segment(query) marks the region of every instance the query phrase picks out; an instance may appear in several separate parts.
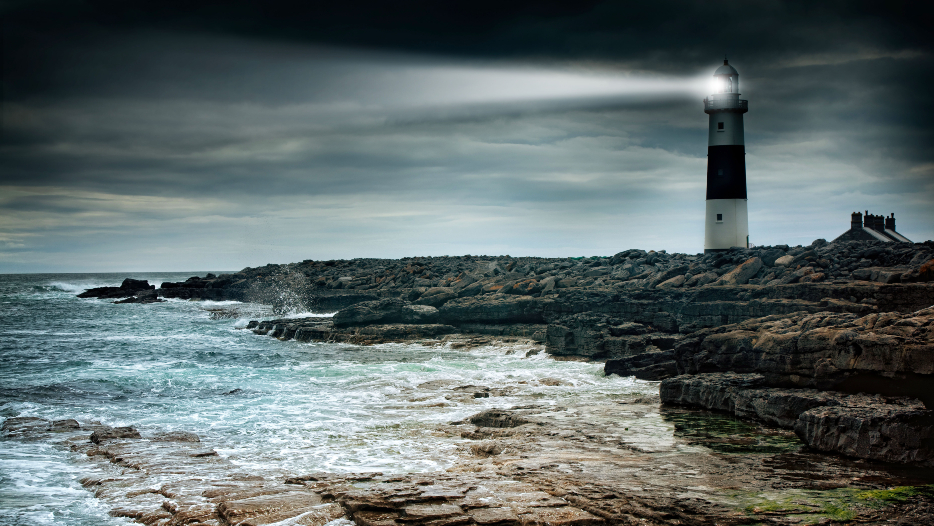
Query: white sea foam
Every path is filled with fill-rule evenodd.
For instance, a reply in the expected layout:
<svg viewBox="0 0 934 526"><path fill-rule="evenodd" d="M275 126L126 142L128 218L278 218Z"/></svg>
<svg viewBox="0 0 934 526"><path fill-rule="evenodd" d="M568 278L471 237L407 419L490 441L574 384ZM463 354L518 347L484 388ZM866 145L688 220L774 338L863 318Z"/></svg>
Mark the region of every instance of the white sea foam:
<svg viewBox="0 0 934 526"><path fill-rule="evenodd" d="M239 301L235 300L223 300L219 301L211 300L205 300L201 301L201 305L205 308L210 308L215 307L237 305L244 305L244 302Z"/></svg>
<svg viewBox="0 0 934 526"><path fill-rule="evenodd" d="M106 510L97 499L78 484L77 479L86 474L86 469L70 461L69 455L57 450L53 446L39 442L25 442L6 441L0 452L0 499L4 504L3 513L5 520L12 520L11 524L126 524L123 520L109 517Z"/></svg>
<svg viewBox="0 0 934 526"><path fill-rule="evenodd" d="M90 288L94 288L108 285L93 283L71 283L56 281L53 282L49 283L49 287L63 291L78 294Z"/></svg>
<svg viewBox="0 0 934 526"><path fill-rule="evenodd" d="M337 312L336 310L335 312L325 313L305 312L289 313L283 316L290 318L322 318L333 317Z"/></svg>

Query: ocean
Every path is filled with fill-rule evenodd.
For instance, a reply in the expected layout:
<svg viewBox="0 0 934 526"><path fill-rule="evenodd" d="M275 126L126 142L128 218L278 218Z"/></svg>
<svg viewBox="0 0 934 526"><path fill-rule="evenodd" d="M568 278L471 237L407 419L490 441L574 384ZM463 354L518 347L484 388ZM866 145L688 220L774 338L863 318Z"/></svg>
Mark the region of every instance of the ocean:
<svg viewBox="0 0 934 526"><path fill-rule="evenodd" d="M563 406L628 399L657 393L657 384L604 375L602 364L555 360L523 345L496 345L467 350L408 344L389 344L365 347L342 344L281 341L243 329L249 320L277 318L265 306L240 303L171 300L155 304L112 304L113 300L79 299L75 295L91 287L119 285L123 278L146 279L157 285L164 281L182 281L195 273L0 275L0 419L27 416L136 427L143 434L179 430L197 433L205 444L244 470L270 478L318 471L403 473L441 470L452 464L463 440L432 432L436 425L458 420L492 407L506 408L530 401ZM51 442L2 438L0 452L0 524L98 525L131 523L126 519L109 517L107 508L77 482L89 469L78 454ZM451 396L451 390L420 389L427 384L498 388L501 397ZM651 413L660 436L671 435L672 424ZM289 315L326 316L330 313L294 313Z"/></svg>

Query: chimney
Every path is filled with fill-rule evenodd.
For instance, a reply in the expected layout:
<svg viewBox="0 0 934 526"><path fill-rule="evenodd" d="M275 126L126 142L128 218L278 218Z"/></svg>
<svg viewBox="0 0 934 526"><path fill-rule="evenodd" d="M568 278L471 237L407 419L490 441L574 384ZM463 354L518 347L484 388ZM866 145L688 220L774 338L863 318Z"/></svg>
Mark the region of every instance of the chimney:
<svg viewBox="0 0 934 526"><path fill-rule="evenodd" d="M858 212L853 212L851 215L851 229L859 230L862 225L862 214Z"/></svg>
<svg viewBox="0 0 934 526"><path fill-rule="evenodd" d="M885 218L885 229L892 231L895 231L895 223L894 212L893 214L892 212L890 217Z"/></svg>
<svg viewBox="0 0 934 526"><path fill-rule="evenodd" d="M885 227L885 220L884 216L880 215L874 215L874 229L880 232L884 231Z"/></svg>
<svg viewBox="0 0 934 526"><path fill-rule="evenodd" d="M873 216L869 214L868 210L866 210L865 213L864 218L864 222L863 226L867 228L874 229L874 225Z"/></svg>

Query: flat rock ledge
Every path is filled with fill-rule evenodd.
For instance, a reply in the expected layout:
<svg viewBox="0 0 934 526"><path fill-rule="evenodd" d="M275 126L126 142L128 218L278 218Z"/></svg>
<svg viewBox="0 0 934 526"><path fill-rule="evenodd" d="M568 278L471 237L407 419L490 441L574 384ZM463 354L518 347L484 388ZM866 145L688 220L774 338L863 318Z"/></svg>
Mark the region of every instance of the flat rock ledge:
<svg viewBox="0 0 934 526"><path fill-rule="evenodd" d="M256 334L269 336L282 340L294 340L304 342L327 342L360 345L373 345L387 343L425 343L447 345L453 348L469 348L498 343L512 343L524 341L540 344L545 340L546 326L533 324L514 324L506 325L484 324L464 324L457 326L441 323L383 323L359 326L340 326L327 319L301 318L283 318L265 321L251 320L245 328Z"/></svg>
<svg viewBox="0 0 934 526"><path fill-rule="evenodd" d="M798 387L850 393L875 393L886 396L905 396L919 399L929 408L934 408L934 308L930 307L906 313L890 312L863 315L827 312L810 313L802 312L764 317L691 333L669 345L669 349L649 348L644 352L606 362L605 372L647 380L662 380L682 374L721 373L762 374L765 379L764 387Z"/></svg>
<svg viewBox="0 0 934 526"><path fill-rule="evenodd" d="M859 458L930 467L934 466L934 413L917 400L905 397L886 397L879 395L851 394L810 389L765 387L765 377L759 374L709 373L694 375L682 375L661 381L660 396L663 403L697 407L730 413L738 417L754 419L786 429L793 429L800 439L813 449Z"/></svg>

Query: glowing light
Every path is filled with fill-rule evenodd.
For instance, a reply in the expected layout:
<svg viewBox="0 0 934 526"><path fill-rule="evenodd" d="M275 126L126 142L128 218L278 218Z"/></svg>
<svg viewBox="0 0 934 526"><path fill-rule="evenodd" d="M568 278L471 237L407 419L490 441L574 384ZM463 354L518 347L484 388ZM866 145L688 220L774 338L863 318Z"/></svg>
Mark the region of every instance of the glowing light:
<svg viewBox="0 0 934 526"><path fill-rule="evenodd" d="M714 93L719 93L723 91L723 83L721 79L717 77L712 77L709 83L711 92Z"/></svg>
<svg viewBox="0 0 934 526"><path fill-rule="evenodd" d="M291 70L293 76L310 78L308 85L315 85L314 98L327 103L347 102L371 108L415 108L512 103L517 102L565 101L596 98L612 98L639 101L648 99L693 97L705 91L700 77L682 77L646 72L621 70L611 66L594 66L584 69L500 63L481 63L462 61L441 61L433 57L368 53L344 50L322 49L306 58L302 64Z"/></svg>
<svg viewBox="0 0 934 526"><path fill-rule="evenodd" d="M431 104L495 103L499 102L617 96L644 96L667 97L691 93L693 89L691 79L672 77L629 75L614 73L589 73L542 69L514 69L491 67L448 67L425 66L405 68L402 72L395 72L394 78L371 84L389 92L389 99L397 99L402 103Z"/></svg>

